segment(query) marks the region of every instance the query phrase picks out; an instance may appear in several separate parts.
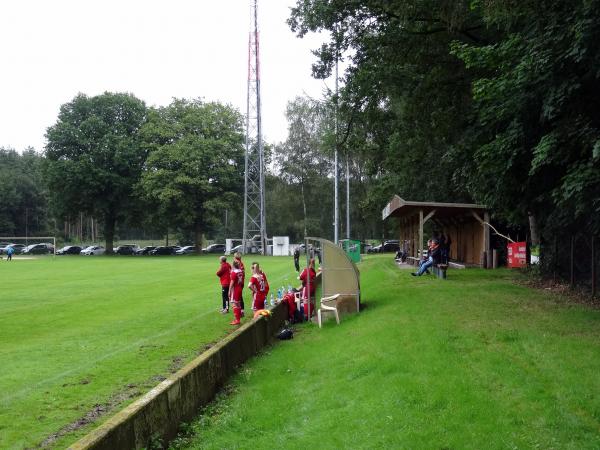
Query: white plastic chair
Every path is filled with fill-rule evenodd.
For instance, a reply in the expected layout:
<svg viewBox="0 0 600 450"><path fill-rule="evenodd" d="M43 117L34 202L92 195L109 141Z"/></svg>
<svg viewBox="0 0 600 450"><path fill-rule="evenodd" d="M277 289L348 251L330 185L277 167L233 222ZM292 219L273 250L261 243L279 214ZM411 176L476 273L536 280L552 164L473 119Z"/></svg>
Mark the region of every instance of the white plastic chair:
<svg viewBox="0 0 600 450"><path fill-rule="evenodd" d="M322 326L322 314L326 312L335 312L336 321L339 326L340 322L339 314L337 308L337 301L340 295L341 294L336 294L331 296L321 298L321 302L320 307L317 314L318 316L318 322L320 329Z"/></svg>

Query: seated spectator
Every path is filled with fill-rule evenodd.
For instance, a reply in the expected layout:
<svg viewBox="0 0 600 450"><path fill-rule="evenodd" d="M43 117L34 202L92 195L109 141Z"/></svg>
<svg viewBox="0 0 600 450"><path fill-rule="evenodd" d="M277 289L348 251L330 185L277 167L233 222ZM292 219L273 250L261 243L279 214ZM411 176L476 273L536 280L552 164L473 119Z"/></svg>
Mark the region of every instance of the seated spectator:
<svg viewBox="0 0 600 450"><path fill-rule="evenodd" d="M428 256L426 260L421 262L419 270L415 273L411 273L412 276L420 276L424 274L429 268L435 264L439 264L441 257L441 251L439 245L438 239L433 239L428 241L429 248L428 251Z"/></svg>

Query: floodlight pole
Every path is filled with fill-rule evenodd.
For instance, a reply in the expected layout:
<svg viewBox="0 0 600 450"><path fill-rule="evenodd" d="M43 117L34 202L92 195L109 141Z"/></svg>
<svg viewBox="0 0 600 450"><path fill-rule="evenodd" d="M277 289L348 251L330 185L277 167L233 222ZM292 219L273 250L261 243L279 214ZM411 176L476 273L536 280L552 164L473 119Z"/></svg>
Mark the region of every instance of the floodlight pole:
<svg viewBox="0 0 600 450"><path fill-rule="evenodd" d="M346 152L346 238L350 241L350 186L349 165L349 157Z"/></svg>
<svg viewBox="0 0 600 450"><path fill-rule="evenodd" d="M339 91L338 76L338 55L336 50L335 77L335 96L334 119L335 148L334 165L334 242L337 246L339 240L338 236L339 224L339 210L338 187L338 95Z"/></svg>

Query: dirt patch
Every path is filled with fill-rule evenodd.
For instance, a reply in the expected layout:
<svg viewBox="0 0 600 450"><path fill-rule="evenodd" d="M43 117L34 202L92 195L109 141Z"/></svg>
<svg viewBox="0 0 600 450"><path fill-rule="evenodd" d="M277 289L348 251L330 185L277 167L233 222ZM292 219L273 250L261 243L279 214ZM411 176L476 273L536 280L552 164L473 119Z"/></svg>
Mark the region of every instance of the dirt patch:
<svg viewBox="0 0 600 450"><path fill-rule="evenodd" d="M140 396L141 392L137 388L136 384L128 384L125 389L113 395L106 403L94 405L91 410L85 413L84 415L73 422L63 427L55 433L49 436L39 444L39 448L49 448L60 438L89 424L94 422L104 415L113 411L124 401ZM81 380L89 382L87 380Z"/></svg>

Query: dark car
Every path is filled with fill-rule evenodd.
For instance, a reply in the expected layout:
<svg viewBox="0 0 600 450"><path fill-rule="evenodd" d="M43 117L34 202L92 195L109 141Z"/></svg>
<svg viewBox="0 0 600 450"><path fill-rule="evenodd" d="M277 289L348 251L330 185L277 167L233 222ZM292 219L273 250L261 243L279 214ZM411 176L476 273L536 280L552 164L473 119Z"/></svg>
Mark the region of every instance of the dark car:
<svg viewBox="0 0 600 450"><path fill-rule="evenodd" d="M225 252L226 248L225 244L212 244L204 249L203 248L203 253L219 253L223 254Z"/></svg>
<svg viewBox="0 0 600 450"><path fill-rule="evenodd" d="M56 251L56 255L79 255L82 249L82 247L78 246L64 246L64 247Z"/></svg>
<svg viewBox="0 0 600 450"><path fill-rule="evenodd" d="M149 255L174 255L176 251L181 248L178 246L159 246L149 252Z"/></svg>
<svg viewBox="0 0 600 450"><path fill-rule="evenodd" d="M25 248L23 252L23 254L46 254L53 253L54 249L51 244L42 243L40 244L36 244L30 245Z"/></svg>
<svg viewBox="0 0 600 450"><path fill-rule="evenodd" d="M116 248L115 253L121 255L135 255L138 249L137 245L133 244L123 244L125 245L121 245Z"/></svg>
<svg viewBox="0 0 600 450"><path fill-rule="evenodd" d="M400 248L399 240L388 240L384 242L380 251L383 252L397 252Z"/></svg>
<svg viewBox="0 0 600 450"><path fill-rule="evenodd" d="M155 246L146 246L144 247L139 249L134 253L137 255L147 255L153 250L157 247Z"/></svg>

